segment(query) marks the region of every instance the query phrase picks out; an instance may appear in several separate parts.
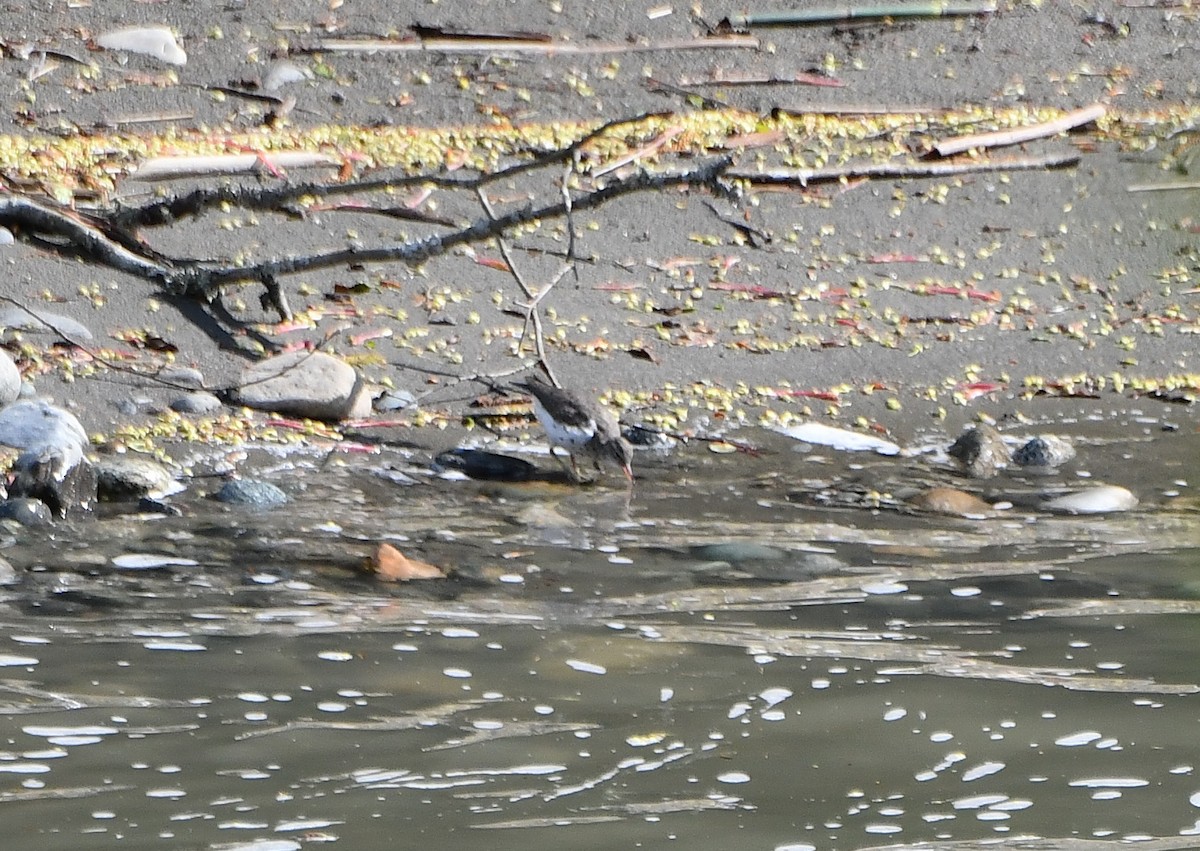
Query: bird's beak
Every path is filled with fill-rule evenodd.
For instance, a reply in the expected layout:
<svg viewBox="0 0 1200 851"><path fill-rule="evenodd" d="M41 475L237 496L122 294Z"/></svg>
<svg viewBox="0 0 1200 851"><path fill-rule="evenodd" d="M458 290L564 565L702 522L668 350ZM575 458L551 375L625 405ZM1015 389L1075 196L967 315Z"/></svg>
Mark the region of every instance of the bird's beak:
<svg viewBox="0 0 1200 851"><path fill-rule="evenodd" d="M632 470L630 465L624 464L622 467L624 474L629 482L632 484L634 480Z"/></svg>

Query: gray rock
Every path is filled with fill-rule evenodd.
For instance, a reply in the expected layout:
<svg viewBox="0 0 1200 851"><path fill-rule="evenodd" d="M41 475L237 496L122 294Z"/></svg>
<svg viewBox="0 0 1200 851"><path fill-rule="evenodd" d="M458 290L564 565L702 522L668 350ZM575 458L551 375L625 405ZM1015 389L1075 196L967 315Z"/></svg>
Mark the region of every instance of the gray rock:
<svg viewBox="0 0 1200 851"><path fill-rule="evenodd" d="M23 450L13 467L14 478L9 490L10 497L30 497L44 501L57 516L64 517L76 509L89 509L96 496L95 472L84 456L88 443L86 432L73 414L42 399L18 400L0 409L0 443Z"/></svg>
<svg viewBox="0 0 1200 851"><path fill-rule="evenodd" d="M39 526L50 525L53 521L53 517L49 508L44 502L31 498L15 498L0 503L0 519L12 520L24 526Z"/></svg>
<svg viewBox="0 0 1200 851"><path fill-rule="evenodd" d="M81 323L69 317L47 311L25 308L11 307L0 311L0 328L20 330L33 333L53 334L68 340L89 341L93 340L93 335L89 329Z"/></svg>
<svg viewBox="0 0 1200 851"><path fill-rule="evenodd" d="M193 390L205 390L203 374L197 369L189 367L175 366L168 366L158 373L157 378L172 385Z"/></svg>
<svg viewBox="0 0 1200 851"><path fill-rule="evenodd" d="M974 478L989 478L994 476L1003 468L1007 467L1010 460L1010 452L999 433L992 427L984 425L967 428L948 449L948 454L957 461L961 469L968 475Z"/></svg>
<svg viewBox="0 0 1200 851"><path fill-rule="evenodd" d="M285 492L273 484L257 480L236 479L226 482L214 497L219 501L231 504L242 505L255 508L271 508L286 504L290 500Z"/></svg>
<svg viewBox="0 0 1200 851"><path fill-rule="evenodd" d="M349 417L360 402L362 382L355 369L341 360L327 353L298 351L270 358L250 367L242 374L237 398L241 404L257 409L322 420L336 421Z"/></svg>
<svg viewBox="0 0 1200 851"><path fill-rule="evenodd" d="M20 396L22 381L19 371L9 355L5 351L0 351L0 405L5 405L16 400Z"/></svg>
<svg viewBox="0 0 1200 851"><path fill-rule="evenodd" d="M1051 435L1043 435L1030 440L1013 453L1013 461L1020 466L1033 467L1056 467L1074 458L1076 454L1074 447L1065 439Z"/></svg>
<svg viewBox="0 0 1200 851"><path fill-rule="evenodd" d="M112 501L133 500L148 496L160 496L173 489L174 477L169 469L161 463L147 458L125 455L101 457L96 464L98 499Z"/></svg>
<svg viewBox="0 0 1200 851"><path fill-rule="evenodd" d="M204 391L197 391L173 400L170 404L170 408L178 413L197 414L203 414L214 413L222 408L223 404L220 399L211 393Z"/></svg>

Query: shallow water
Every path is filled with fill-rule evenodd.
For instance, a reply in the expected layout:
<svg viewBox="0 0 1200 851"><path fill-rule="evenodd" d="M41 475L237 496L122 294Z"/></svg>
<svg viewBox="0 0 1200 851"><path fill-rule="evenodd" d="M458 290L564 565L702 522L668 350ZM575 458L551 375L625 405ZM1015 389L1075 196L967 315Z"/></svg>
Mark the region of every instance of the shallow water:
<svg viewBox="0 0 1200 851"><path fill-rule="evenodd" d="M1074 436L1080 456L1065 469L1046 476L1006 474L979 489L1018 504L994 518L970 520L898 511L894 495L925 482L972 487L930 453L895 459L801 447L781 437L744 432L763 452L722 456L693 445L663 458L640 453L632 499L619 476L596 486L494 485L433 479L400 453L330 459L302 455L263 462L263 476L287 485L296 499L286 510L253 514L184 496L185 518L107 517L46 532L22 531L0 553L28 574L4 592L0 682L0 814L22 848L296 848L323 842L358 849L422 844L524 849L530 847L842 848L1046 837L1058 848L1073 839L1154 839L1156 849L1199 844L1197 565L1200 518L1191 479L1200 437L1169 425L1175 409L1149 409L1142 418L1101 416L1053 429ZM1132 513L1056 517L1028 507L1039 493L1101 482L1125 485L1142 499ZM365 556L385 537L409 554L456 570L448 581L386 586L357 571ZM130 552L167 556L183 563L133 571L111 561ZM380 467L407 470L419 483L400 487L375 475Z"/></svg>

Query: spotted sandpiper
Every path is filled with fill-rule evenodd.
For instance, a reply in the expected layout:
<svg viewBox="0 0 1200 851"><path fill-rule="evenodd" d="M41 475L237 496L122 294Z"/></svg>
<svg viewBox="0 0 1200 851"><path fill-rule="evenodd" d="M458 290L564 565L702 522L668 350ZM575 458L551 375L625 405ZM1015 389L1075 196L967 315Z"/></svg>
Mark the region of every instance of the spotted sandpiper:
<svg viewBox="0 0 1200 851"><path fill-rule="evenodd" d="M632 482L632 446L621 435L617 419L608 408L573 391L553 386L540 375L534 374L519 385L532 393L534 413L547 434L553 456L562 460L554 451L557 446L567 450L570 461L570 472L577 483L584 481L578 469L576 454L593 461L596 470L600 471L602 461L612 462L620 466L626 477Z"/></svg>

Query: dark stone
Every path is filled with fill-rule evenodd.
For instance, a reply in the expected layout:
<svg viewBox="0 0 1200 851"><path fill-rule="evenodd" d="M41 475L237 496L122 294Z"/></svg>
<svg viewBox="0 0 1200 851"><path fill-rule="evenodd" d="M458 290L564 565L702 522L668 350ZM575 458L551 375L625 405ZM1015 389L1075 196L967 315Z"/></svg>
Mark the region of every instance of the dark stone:
<svg viewBox="0 0 1200 851"><path fill-rule="evenodd" d="M285 504L290 500L285 492L276 486L267 482L244 479L234 479L225 483L215 496L218 501L255 508L274 508Z"/></svg>
<svg viewBox="0 0 1200 851"><path fill-rule="evenodd" d="M182 511L178 506L168 503L161 499L145 496L138 500L138 510L147 513L154 513L161 514L165 516L182 516Z"/></svg>
<svg viewBox="0 0 1200 851"><path fill-rule="evenodd" d="M7 519L12 520L24 526L43 526L53 523L53 516L46 504L36 499L26 498L15 498L0 503L0 519Z"/></svg>
<svg viewBox="0 0 1200 851"><path fill-rule="evenodd" d="M538 467L522 459L478 449L457 448L440 454L434 459L433 466L436 471L454 470L474 479L497 481L529 481L538 475Z"/></svg>
<svg viewBox="0 0 1200 851"><path fill-rule="evenodd" d="M1030 440L1016 451L1013 455L1013 461L1019 465L1029 467L1057 467L1075 457L1076 451L1069 442L1056 436L1040 436Z"/></svg>

